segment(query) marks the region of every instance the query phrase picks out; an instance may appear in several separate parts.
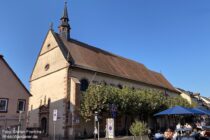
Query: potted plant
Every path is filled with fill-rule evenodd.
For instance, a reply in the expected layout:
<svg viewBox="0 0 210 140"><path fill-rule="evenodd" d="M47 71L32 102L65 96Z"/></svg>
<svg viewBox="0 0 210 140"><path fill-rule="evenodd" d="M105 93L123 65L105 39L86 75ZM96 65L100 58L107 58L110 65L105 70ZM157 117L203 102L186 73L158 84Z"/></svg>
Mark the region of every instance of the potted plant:
<svg viewBox="0 0 210 140"><path fill-rule="evenodd" d="M139 121L135 120L134 124L133 122L131 126L130 125L130 129L129 129L131 134L133 135L133 139L136 140L143 140L142 137L143 136L147 134L148 132L148 128L146 123L144 122Z"/></svg>

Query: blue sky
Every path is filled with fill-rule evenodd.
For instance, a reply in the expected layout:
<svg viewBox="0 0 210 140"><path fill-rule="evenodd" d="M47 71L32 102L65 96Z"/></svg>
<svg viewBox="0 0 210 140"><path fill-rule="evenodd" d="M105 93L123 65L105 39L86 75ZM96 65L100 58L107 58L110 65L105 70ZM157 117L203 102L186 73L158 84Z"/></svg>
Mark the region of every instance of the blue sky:
<svg viewBox="0 0 210 140"><path fill-rule="evenodd" d="M210 0L117 0L72 0L68 2L70 22L72 28L71 37L111 52L134 60L144 64L149 68L163 74L174 86L197 92L208 97L210 96L210 34ZM45 36L49 28L50 21L54 23L54 30L56 31L59 24L59 19L62 13L64 2L61 0L16 0L6 1L1 0L0 5L0 52L4 57L26 86L29 88L29 78L39 51Z"/></svg>

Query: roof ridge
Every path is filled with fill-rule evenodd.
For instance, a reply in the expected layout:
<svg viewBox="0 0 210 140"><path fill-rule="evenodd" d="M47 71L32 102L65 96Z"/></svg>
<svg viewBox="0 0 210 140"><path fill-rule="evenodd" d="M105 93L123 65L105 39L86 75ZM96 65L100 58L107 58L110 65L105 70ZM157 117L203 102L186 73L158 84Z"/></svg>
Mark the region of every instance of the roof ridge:
<svg viewBox="0 0 210 140"><path fill-rule="evenodd" d="M104 50L100 48L93 46L83 42L79 41L75 39L70 38L72 39L69 40L70 42L73 41L72 43L80 43L84 45L87 45L85 46L80 46L83 47L90 47L91 49L95 49L108 54L113 56L116 57L126 60L136 63L142 65L146 68L148 69L145 65L137 61L130 59L124 57L117 54L115 54L106 50Z"/></svg>
<svg viewBox="0 0 210 140"><path fill-rule="evenodd" d="M160 74L163 75L159 72L157 72L153 70L147 69L150 71L154 73Z"/></svg>

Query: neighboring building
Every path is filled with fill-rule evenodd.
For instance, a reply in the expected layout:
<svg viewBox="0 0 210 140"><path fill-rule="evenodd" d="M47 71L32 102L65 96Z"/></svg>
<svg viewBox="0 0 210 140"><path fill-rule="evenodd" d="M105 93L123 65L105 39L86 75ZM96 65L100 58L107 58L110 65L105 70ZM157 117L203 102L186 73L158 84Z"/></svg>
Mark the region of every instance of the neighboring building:
<svg viewBox="0 0 210 140"><path fill-rule="evenodd" d="M203 105L208 109L210 109L210 99L206 97L202 96L200 97L203 102Z"/></svg>
<svg viewBox="0 0 210 140"><path fill-rule="evenodd" d="M199 106L200 105L201 107L202 103L201 100L193 96L197 96L199 94L196 94L190 91L186 91L186 90L180 88L176 88L178 92L179 91L181 93L180 96L185 99L191 104L195 103L195 104Z"/></svg>
<svg viewBox="0 0 210 140"><path fill-rule="evenodd" d="M201 103L199 105L201 108L210 109L209 104L208 98L201 96L200 93L194 93L193 96L195 98Z"/></svg>
<svg viewBox="0 0 210 140"><path fill-rule="evenodd" d="M13 71L8 64L4 59L2 55L0 55L0 132L2 132L2 129L8 129L17 128L19 119L19 112L23 110L21 121L22 129L26 129L26 117L28 109L29 97L31 96L29 92L22 83L17 76Z"/></svg>
<svg viewBox="0 0 210 140"><path fill-rule="evenodd" d="M93 134L93 122L88 123L84 122L79 115L81 91L85 91L88 87L89 84L95 84L104 83L121 88L124 86L128 86L133 88L146 89L156 89L162 91L167 96L179 96L179 92L168 82L162 74L150 70L143 65L139 63L113 54L108 52L73 39L70 36L70 26L68 22L69 20L67 10L67 6L65 5L63 16L61 18L61 24L59 27L59 34L50 29L44 41L39 54L30 79L30 90L33 96L30 100L29 115L29 127L34 128L41 128L45 134L47 136L51 137L53 133L53 126L54 124L52 119L54 109L58 109L58 119L56 122L56 136L60 138L68 137L72 139L76 136L80 136L84 134ZM121 130L124 126L124 117L116 120L116 129ZM104 133L105 124L105 120L102 121L101 127Z"/></svg>
<svg viewBox="0 0 210 140"><path fill-rule="evenodd" d="M183 89L179 88L177 88L177 92L178 91L181 93L180 96L187 100L190 104L194 104L193 103L197 105L197 107L202 108L210 109L210 99L207 98L200 95L200 93L194 93L190 91L187 91Z"/></svg>

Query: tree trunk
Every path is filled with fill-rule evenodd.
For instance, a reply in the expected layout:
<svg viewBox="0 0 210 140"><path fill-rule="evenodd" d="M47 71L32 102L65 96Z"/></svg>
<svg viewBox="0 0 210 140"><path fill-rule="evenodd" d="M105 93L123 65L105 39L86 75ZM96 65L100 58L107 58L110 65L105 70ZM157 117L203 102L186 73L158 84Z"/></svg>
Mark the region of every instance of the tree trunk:
<svg viewBox="0 0 210 140"><path fill-rule="evenodd" d="M124 127L126 135L128 135L128 129L127 131L128 126L127 128L128 121L128 117L129 116L125 115L125 129Z"/></svg>

